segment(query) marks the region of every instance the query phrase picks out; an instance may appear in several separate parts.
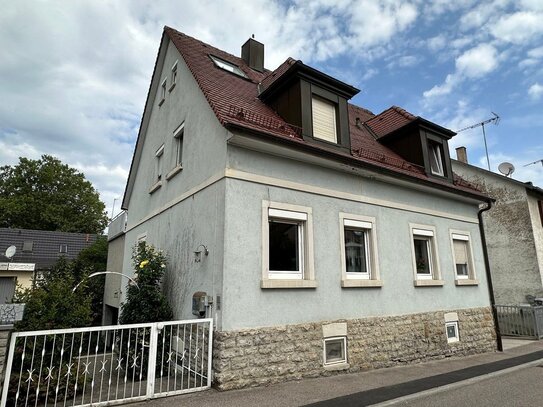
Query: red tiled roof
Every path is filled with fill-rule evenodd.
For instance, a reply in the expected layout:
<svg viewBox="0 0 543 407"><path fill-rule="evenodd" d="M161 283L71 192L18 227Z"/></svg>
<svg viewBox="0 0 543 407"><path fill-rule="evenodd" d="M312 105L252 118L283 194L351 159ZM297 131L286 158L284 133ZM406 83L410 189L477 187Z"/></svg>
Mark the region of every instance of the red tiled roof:
<svg viewBox="0 0 543 407"><path fill-rule="evenodd" d="M417 119L417 117L397 106L393 106L369 120L366 123L378 138L382 137L412 122Z"/></svg>
<svg viewBox="0 0 543 407"><path fill-rule="evenodd" d="M261 73L253 70L241 59L179 32L169 27L165 27L165 32L179 51L219 121L224 125L235 125L308 146L301 136L301 129L287 123L270 107L258 98L260 85L261 91L268 87L285 73L297 60L289 58L274 71ZM428 177L423 168L406 161L397 154L378 142L372 132L379 138L417 119L417 117L398 107L394 106L376 116L368 110L349 104L349 114L351 141L351 154L341 152L335 149L311 145L315 151L355 160L417 179L478 195L477 190L464 184L455 178L454 186L447 182ZM233 74L215 66L209 55L214 55L237 66L247 75L248 79Z"/></svg>

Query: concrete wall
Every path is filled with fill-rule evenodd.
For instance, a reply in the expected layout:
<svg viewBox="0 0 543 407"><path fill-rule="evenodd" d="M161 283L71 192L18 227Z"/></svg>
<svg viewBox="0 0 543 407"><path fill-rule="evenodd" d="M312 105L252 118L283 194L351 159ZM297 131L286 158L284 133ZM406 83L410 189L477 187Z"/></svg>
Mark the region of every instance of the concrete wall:
<svg viewBox="0 0 543 407"><path fill-rule="evenodd" d="M107 274L105 282L104 299L104 304L117 308L118 308L120 304L121 292L126 290L123 288L127 286L128 280L117 274ZM107 271L122 273L123 271L123 264L125 253L125 249L124 245L125 239L125 235L121 235L116 238L108 242Z"/></svg>
<svg viewBox="0 0 543 407"><path fill-rule="evenodd" d="M543 222L542 215L539 210L538 201L543 200L543 196L536 197L531 194L527 194L527 199L530 215L531 220L535 246L537 258L537 262L543 286Z"/></svg>
<svg viewBox="0 0 543 407"><path fill-rule="evenodd" d="M168 257L168 263L164 289L174 309L175 319L193 318L191 311L192 294L196 291L205 291L216 299L221 296L224 216L224 172L226 160L226 144L227 132L220 124L176 48L170 42L162 51L157 69L159 82L168 77L168 89L171 83L171 67L178 60L177 84L171 92L167 91L165 102L159 107L160 96L151 95L150 101L153 105L132 195L128 210L128 218L124 249L123 272L131 277L134 273L131 256L137 237L145 234L147 242L165 251ZM183 147L183 170L168 180L164 177L175 165L175 149L173 133L183 121L185 125ZM163 158L163 182L161 187L152 193L148 192L155 181L155 152L163 143L165 148ZM195 262L194 252L201 243L209 249L209 256L202 256L202 262ZM212 316L216 318L220 327L220 314L213 309Z"/></svg>
<svg viewBox="0 0 543 407"><path fill-rule="evenodd" d="M517 304L526 302L526 295L543 296L543 291L540 261L537 254L543 249L536 250L536 243L533 226L536 221L534 210L530 211L525 186L521 183L491 172L453 160L453 169L456 173L477 186L483 191L496 200L492 209L484 213L483 218L496 301L497 304ZM536 238L541 242L540 231Z"/></svg>
<svg viewBox="0 0 543 407"><path fill-rule="evenodd" d="M481 241L477 221L477 205L390 185L375 180L238 148L229 147L229 168L253 174L252 179L228 179L226 185L226 206L223 314L223 330L229 330L326 320L412 313L452 309L488 306L489 302ZM314 289L260 289L262 267L262 200L306 206L313 209L314 259L315 271L318 288ZM383 288L342 288L340 284L341 277L339 212L375 217L380 271ZM442 277L445 282L443 287L414 287L410 222L436 227L437 250ZM456 286L450 234L450 228L471 232L474 267L479 284L474 286ZM309 186L321 188L319 194L296 190L296 186L280 187L258 182L258 176L269 176L275 179L296 181L304 187ZM341 192L348 192L371 203L339 198Z"/></svg>

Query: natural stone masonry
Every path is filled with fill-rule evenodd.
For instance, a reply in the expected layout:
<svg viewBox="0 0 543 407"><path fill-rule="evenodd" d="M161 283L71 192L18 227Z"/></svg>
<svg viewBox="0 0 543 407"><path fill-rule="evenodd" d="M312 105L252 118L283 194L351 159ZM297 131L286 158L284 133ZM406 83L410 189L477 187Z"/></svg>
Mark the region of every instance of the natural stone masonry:
<svg viewBox="0 0 543 407"><path fill-rule="evenodd" d="M214 378L216 387L220 390L225 390L264 385L291 380L394 366L402 364L415 363L455 356L496 351L495 331L490 307L479 308L457 310L459 327L460 341L455 343L447 343L444 314L451 311L440 311L397 316L329 321L215 333L213 356ZM323 367L323 331L322 326L333 322L345 322L347 326L347 366L345 370L333 371Z"/></svg>

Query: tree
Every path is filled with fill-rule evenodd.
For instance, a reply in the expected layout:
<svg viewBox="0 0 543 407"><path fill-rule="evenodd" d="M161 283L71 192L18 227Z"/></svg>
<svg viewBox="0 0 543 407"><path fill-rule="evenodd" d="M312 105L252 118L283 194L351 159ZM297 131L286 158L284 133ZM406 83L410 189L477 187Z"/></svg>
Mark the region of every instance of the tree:
<svg viewBox="0 0 543 407"><path fill-rule="evenodd" d="M141 242L134 249L132 258L135 271L135 279L137 285L133 284L129 285L127 292L127 297L126 302L122 305L121 312L120 323L125 324L151 322L168 321L173 318L173 312L164 295L161 290L160 283L165 271L166 265L166 257L161 251L157 250L151 245Z"/></svg>
<svg viewBox="0 0 543 407"><path fill-rule="evenodd" d="M107 215L105 211L105 206L100 200L98 193L83 174L63 163L56 158L49 155L43 155L39 161L21 157L17 165L0 167L0 227L20 228L68 232L99 233L103 231L107 223Z"/></svg>

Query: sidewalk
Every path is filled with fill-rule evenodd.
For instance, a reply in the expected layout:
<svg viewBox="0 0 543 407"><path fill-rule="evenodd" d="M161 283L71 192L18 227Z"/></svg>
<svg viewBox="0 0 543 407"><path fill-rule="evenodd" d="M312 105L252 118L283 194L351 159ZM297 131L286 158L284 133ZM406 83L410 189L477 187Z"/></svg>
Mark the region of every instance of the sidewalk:
<svg viewBox="0 0 543 407"><path fill-rule="evenodd" d="M506 369L543 359L543 341L504 340L504 352L491 353L460 358L451 358L419 364L369 371L360 373L339 375L277 384L266 387L220 392L213 389L202 392L157 399L145 402L131 404L130 407L167 407L189 405L232 407L257 406L302 406L307 405L320 406L368 406L427 390L469 379L475 380Z"/></svg>

